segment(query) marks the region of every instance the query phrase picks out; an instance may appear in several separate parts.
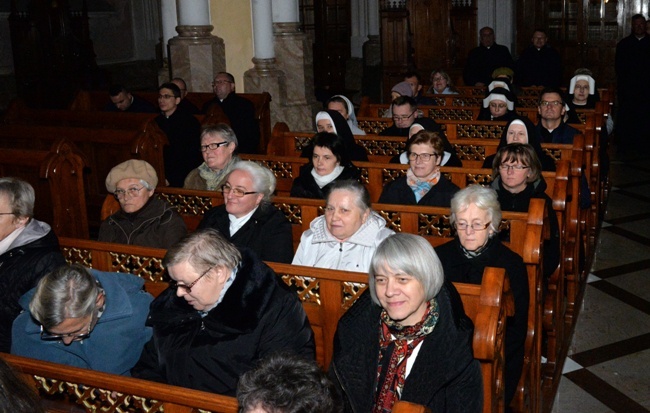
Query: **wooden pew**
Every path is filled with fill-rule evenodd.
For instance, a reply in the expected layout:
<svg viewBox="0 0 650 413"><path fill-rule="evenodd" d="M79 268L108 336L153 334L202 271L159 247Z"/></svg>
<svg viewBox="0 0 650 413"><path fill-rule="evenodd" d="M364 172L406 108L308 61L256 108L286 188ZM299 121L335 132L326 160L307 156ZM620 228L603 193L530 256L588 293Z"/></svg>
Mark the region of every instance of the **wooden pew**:
<svg viewBox="0 0 650 413"><path fill-rule="evenodd" d="M423 105L417 107L422 117L428 117L437 121L442 120L460 120L469 121L477 119L481 110L481 106L441 106ZM393 121L387 115L390 104L368 104L364 107L362 103L357 117L359 121L363 118L383 118L391 122ZM517 107L515 110L520 116L529 118L533 123L537 123L538 113L537 107Z"/></svg>
<svg viewBox="0 0 650 413"><path fill-rule="evenodd" d="M55 233L59 236L85 238L89 237L84 187L84 169L87 165L85 158L69 140L59 139L52 144L50 151L33 149L12 149L0 148L0 176L5 177L13 176L22 179L31 184L35 191L36 199L34 210L34 217L51 225Z"/></svg>
<svg viewBox="0 0 650 413"><path fill-rule="evenodd" d="M485 272L482 285L455 283L463 301L466 313L475 323L473 345L475 358L480 361L484 382L485 403L484 412L494 412L503 411L503 343L506 316L515 310L504 269L487 268ZM269 262L270 267L299 295L314 331L317 345L317 362L326 369L331 359L333 338L338 320L367 287L367 274L290 265ZM166 274L161 266L165 250L63 238L61 244L67 260L105 271L131 272L145 279L147 290L156 295L167 287Z"/></svg>
<svg viewBox="0 0 650 413"><path fill-rule="evenodd" d="M263 154L267 144L271 137L271 124L270 109L271 95L267 92L262 93L236 93L240 96L249 100L253 103L255 110L255 115L259 125L260 133L260 144L257 150ZM102 111L107 103L110 102L107 91L87 91L83 90L78 92L70 106L70 110L85 111ZM212 93L189 92L185 98L200 109L204 104L216 96ZM158 92L147 92L142 91L133 93L148 101L157 108ZM217 113L208 114L218 119L224 119Z"/></svg>
<svg viewBox="0 0 650 413"><path fill-rule="evenodd" d="M165 182L163 154L163 147L168 144L167 137L154 122L149 122L145 129L132 131L126 130L102 129L78 127L33 126L25 125L4 125L0 130L0 148L15 149L49 150L53 143L61 138L65 138L73 143L84 156L86 165L88 166L84 191L87 208L87 216L91 226L98 226L100 221L100 209L106 195L105 180L108 173L116 164L133 158L142 159L150 163L156 171L160 182Z"/></svg>

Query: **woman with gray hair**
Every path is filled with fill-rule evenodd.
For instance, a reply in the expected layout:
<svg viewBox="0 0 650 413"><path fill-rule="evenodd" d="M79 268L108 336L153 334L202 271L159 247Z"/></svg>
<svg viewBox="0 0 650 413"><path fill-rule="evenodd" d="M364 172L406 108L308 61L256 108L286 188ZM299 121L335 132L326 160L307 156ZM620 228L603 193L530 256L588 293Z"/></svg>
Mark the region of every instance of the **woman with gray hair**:
<svg viewBox="0 0 650 413"><path fill-rule="evenodd" d="M254 251L262 260L275 262L290 263L293 257L293 245L291 224L281 211L270 203L271 196L275 190L276 178L271 170L252 161L239 161L233 165L231 170L221 188L224 198L224 204L213 208L206 212L197 229L212 228L216 229L235 245L239 247L247 247Z"/></svg>
<svg viewBox="0 0 650 413"><path fill-rule="evenodd" d="M111 169L106 179L106 187L109 193L112 193L119 203L122 209L101 222L98 240L100 241L157 248L168 248L188 232L181 216L165 201L155 196L154 193L158 180L156 172L150 164L142 160L132 159L121 163Z"/></svg>
<svg viewBox="0 0 650 413"><path fill-rule="evenodd" d="M153 327L153 339L146 345L139 362L131 371L135 377L227 395L234 396L239 377L263 359L277 352L283 351L314 360L314 339L307 317L298 297L281 279L250 250L236 247L215 229L205 229L191 234L168 250L163 262L173 284L158 296L151 305L147 324Z"/></svg>
<svg viewBox="0 0 650 413"><path fill-rule="evenodd" d="M445 281L442 265L431 245L423 238L414 234L398 233L387 237L375 251L370 265L368 290L361 296L339 321L334 341L334 352L329 371L332 379L339 387L346 403L346 412L389 412L396 400L402 400L424 405L435 412L482 412L483 394L481 371L478 361L474 360L472 346L473 323L464 313L461 299L453 284Z"/></svg>
<svg viewBox="0 0 650 413"><path fill-rule="evenodd" d="M481 284L484 268L489 267L505 268L514 298L515 306L515 314L507 320L505 339L505 397L506 407L512 401L522 370L527 329L529 294L527 272L522 258L503 244L497 235L501 221L501 209L495 190L477 185L471 185L456 193L451 202L451 211L450 222L457 232L455 239L435 248L442 263L446 277L449 281L477 284Z"/></svg>
<svg viewBox="0 0 650 413"><path fill-rule="evenodd" d="M185 179L183 186L186 189L219 191L233 165L241 159L235 154L238 147L238 140L232 128L228 124L220 123L215 125L210 125L204 126L201 132L201 137L200 148L204 162L195 169L190 172Z"/></svg>
<svg viewBox="0 0 650 413"><path fill-rule="evenodd" d="M11 347L11 335L12 323L21 311L19 300L21 296L34 287L43 276L65 262L60 250L57 237L49 225L33 218L33 212L35 200L35 192L30 184L17 178L5 177L0 179L0 304L0 352L9 352Z"/></svg>
<svg viewBox="0 0 650 413"><path fill-rule="evenodd" d="M24 295L19 302L25 311L14 321L13 332L12 354L120 375L130 375L130 370L136 363L145 344L151 337L151 328L144 326L153 297L143 290L144 280L132 274L112 273L89 270L78 264L61 266L41 279L37 287Z"/></svg>

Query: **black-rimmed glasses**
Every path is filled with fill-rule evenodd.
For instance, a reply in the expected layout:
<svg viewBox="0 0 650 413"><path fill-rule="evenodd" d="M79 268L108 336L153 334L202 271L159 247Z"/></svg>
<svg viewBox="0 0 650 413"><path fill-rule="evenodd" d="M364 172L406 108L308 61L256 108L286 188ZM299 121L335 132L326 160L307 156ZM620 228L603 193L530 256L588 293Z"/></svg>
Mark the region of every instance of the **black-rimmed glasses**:
<svg viewBox="0 0 650 413"><path fill-rule="evenodd" d="M410 152L409 151L408 158L411 161L417 161L418 158L424 162L430 161L431 157L437 158L439 155L435 153L423 153L419 154Z"/></svg>
<svg viewBox="0 0 650 413"><path fill-rule="evenodd" d="M40 336L41 340L46 341L62 341L66 338L72 338L71 342L76 342L84 340L89 338L92 330L98 318L98 311L96 308L93 312L87 328L85 332L81 333L77 332L73 333L59 334L51 333L44 329L43 325L40 326Z"/></svg>
<svg viewBox="0 0 650 413"><path fill-rule="evenodd" d="M246 195L253 194L257 193L257 191L245 191L239 188L234 188L229 185L231 184L226 184L222 185L221 190L224 195L227 195L232 192L233 195L240 198Z"/></svg>
<svg viewBox="0 0 650 413"><path fill-rule="evenodd" d="M393 115L392 118L395 121L404 121L408 120L411 116L413 116L417 109L416 109L408 115Z"/></svg>
<svg viewBox="0 0 650 413"><path fill-rule="evenodd" d="M172 285L173 285L178 289L183 289L187 294L191 293L191 290L193 286L197 284L197 282L201 279L212 270L215 266L213 266L209 268L203 273L194 281L188 285L180 284L176 281L172 281Z"/></svg>
<svg viewBox="0 0 650 413"><path fill-rule="evenodd" d="M228 145L231 142L227 141L221 141L223 142L212 143L205 145L200 145L201 152L205 152L209 150L215 150L222 146Z"/></svg>
<svg viewBox="0 0 650 413"><path fill-rule="evenodd" d="M528 166L520 165L511 165L501 164L500 166L499 164L499 169L503 171L507 171L512 170L519 171L527 169L529 169L529 167Z"/></svg>

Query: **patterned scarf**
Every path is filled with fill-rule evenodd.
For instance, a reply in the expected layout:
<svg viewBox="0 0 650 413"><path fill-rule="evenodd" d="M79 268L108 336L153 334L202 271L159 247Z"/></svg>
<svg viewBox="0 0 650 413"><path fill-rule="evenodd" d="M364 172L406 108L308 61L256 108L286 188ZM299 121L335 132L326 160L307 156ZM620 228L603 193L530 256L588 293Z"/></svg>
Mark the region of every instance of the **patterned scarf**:
<svg viewBox="0 0 650 413"><path fill-rule="evenodd" d="M222 170L214 171L208 167L204 161L198 168L200 177L206 181L207 190L214 191L219 189L220 184L222 180L230 171L227 164Z"/></svg>
<svg viewBox="0 0 650 413"><path fill-rule="evenodd" d="M380 321L380 349L377 376L377 385L373 413L388 413L392 411L393 404L400 398L404 384L407 361L413 351L434 329L439 317L438 301L434 298L428 301L426 311L421 321L413 326L402 326L390 318L385 310L381 311ZM389 355L389 360L385 357Z"/></svg>
<svg viewBox="0 0 650 413"><path fill-rule="evenodd" d="M407 183L414 193L417 203L421 200L423 196L425 196L431 188L439 182L440 176L440 169L436 168L433 173L429 176L423 179L416 177L413 173L410 167L407 172Z"/></svg>

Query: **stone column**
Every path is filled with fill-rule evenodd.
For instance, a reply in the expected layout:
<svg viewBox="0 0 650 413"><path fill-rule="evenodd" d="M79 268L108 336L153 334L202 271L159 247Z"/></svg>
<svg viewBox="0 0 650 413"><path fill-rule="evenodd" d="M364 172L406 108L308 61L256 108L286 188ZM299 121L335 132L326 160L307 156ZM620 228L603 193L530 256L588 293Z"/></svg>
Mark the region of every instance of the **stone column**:
<svg viewBox="0 0 650 413"><path fill-rule="evenodd" d="M169 56L172 77L182 77L187 83L188 91L195 92L212 92L211 83L217 72L226 71L225 47L223 39L211 34L214 27L210 25L209 0L176 0L176 6L178 18L178 25L175 30L180 34L169 41Z"/></svg>
<svg viewBox="0 0 650 413"><path fill-rule="evenodd" d="M382 93L381 88L381 74L382 70L381 63L381 45L379 31L379 0L367 0L368 24L368 41L363 45L364 71L362 90L362 96L368 96L375 101L380 101Z"/></svg>

